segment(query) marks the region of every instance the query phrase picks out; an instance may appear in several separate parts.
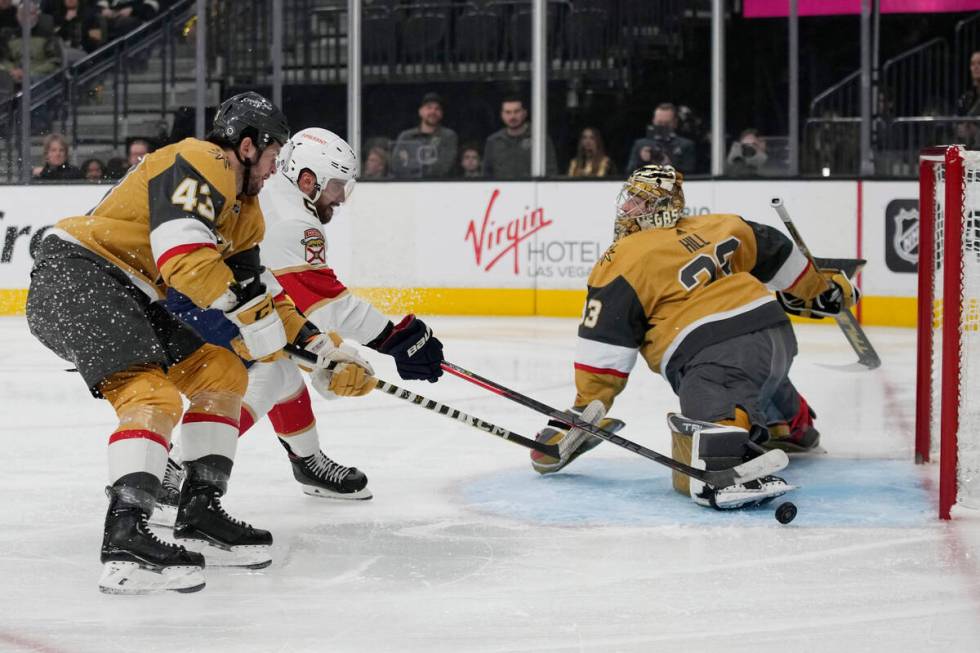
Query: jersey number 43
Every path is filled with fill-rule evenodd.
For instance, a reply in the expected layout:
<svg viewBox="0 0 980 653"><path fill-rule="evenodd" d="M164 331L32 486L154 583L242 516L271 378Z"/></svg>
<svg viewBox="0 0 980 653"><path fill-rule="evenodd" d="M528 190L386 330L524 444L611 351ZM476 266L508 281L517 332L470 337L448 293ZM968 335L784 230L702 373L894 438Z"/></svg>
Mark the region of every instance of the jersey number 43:
<svg viewBox="0 0 980 653"><path fill-rule="evenodd" d="M211 198L211 191L208 185L190 177L185 177L177 186L171 196L171 203L181 207L187 214L196 212L202 217L211 221L215 220L214 207Z"/></svg>

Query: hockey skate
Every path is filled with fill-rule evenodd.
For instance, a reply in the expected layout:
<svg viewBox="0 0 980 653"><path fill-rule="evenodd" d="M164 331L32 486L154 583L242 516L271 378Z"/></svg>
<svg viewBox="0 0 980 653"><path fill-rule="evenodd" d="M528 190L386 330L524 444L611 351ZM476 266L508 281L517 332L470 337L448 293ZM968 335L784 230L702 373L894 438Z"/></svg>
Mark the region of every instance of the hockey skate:
<svg viewBox="0 0 980 653"><path fill-rule="evenodd" d="M242 567L252 569L260 569L271 565L272 534L265 530L258 529L227 514L219 501L225 490L213 483L203 479L197 468L197 463L185 463L188 475L181 490L173 538L190 549L204 553L212 567Z"/></svg>
<svg viewBox="0 0 980 653"><path fill-rule="evenodd" d="M820 445L820 432L813 426L813 421L816 417L815 413L801 395L799 409L796 415L788 422L778 422L767 425L770 438L761 445L768 449L780 449L789 453L827 453Z"/></svg>
<svg viewBox="0 0 980 653"><path fill-rule="evenodd" d="M826 449L820 446L820 432L811 426L804 429L799 429L795 431L791 431L788 425L784 423L768 424L767 426L770 436L769 440L762 443L763 447L769 449L779 449L789 453L797 454L804 453L826 453Z"/></svg>
<svg viewBox="0 0 980 653"><path fill-rule="evenodd" d="M533 469L543 475L559 471L583 454L593 449L601 443L603 439L576 428L569 429L564 425L556 421L551 421L548 426L540 431L535 439L546 444L557 444L562 454L558 459L538 451L531 451L530 455ZM605 409L600 401L594 400L577 416L581 419L613 433L618 432L626 425L620 420L604 417Z"/></svg>
<svg viewBox="0 0 980 653"><path fill-rule="evenodd" d="M698 505L709 506L718 510L728 510L747 507L761 506L786 493L798 487L790 485L783 479L776 476L770 475L740 484L717 489L705 484L699 493L691 497Z"/></svg>
<svg viewBox="0 0 980 653"><path fill-rule="evenodd" d="M349 500L367 500L372 498L373 494L367 487L368 480L365 474L356 468L343 466L327 457L321 450L309 457L301 457L289 454L289 458L295 479L301 484L303 492L309 496Z"/></svg>
<svg viewBox="0 0 980 653"><path fill-rule="evenodd" d="M185 475L179 464L168 458L167 464L159 493L156 499L154 511L149 520L150 525L172 528L176 519L181 487Z"/></svg>
<svg viewBox="0 0 980 653"><path fill-rule="evenodd" d="M106 488L110 503L106 518L100 558L104 566L99 585L100 592L114 594L145 594L172 591L185 593L198 591L205 586L204 568L205 562L202 555L188 550L183 547L160 540L148 527L146 513L137 505L122 502L119 489L110 486Z"/></svg>

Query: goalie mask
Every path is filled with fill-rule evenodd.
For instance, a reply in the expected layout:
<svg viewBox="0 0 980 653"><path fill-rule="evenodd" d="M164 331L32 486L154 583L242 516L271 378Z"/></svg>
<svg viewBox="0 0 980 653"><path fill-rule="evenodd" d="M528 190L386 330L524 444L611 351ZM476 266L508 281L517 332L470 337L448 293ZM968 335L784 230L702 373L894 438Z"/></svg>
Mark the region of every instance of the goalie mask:
<svg viewBox="0 0 980 653"><path fill-rule="evenodd" d="M617 213L615 231L615 240L637 231L655 228L671 228L681 218L685 204L682 187L683 174L668 165L645 165L632 173L622 187L617 200Z"/></svg>
<svg viewBox="0 0 980 653"><path fill-rule="evenodd" d="M315 203L325 191L329 191L328 196L338 204L346 201L353 190L357 169L356 155L346 141L333 132L319 128L308 128L295 133L282 148L277 165L277 170L298 187L301 173L306 169L316 178L311 200Z"/></svg>

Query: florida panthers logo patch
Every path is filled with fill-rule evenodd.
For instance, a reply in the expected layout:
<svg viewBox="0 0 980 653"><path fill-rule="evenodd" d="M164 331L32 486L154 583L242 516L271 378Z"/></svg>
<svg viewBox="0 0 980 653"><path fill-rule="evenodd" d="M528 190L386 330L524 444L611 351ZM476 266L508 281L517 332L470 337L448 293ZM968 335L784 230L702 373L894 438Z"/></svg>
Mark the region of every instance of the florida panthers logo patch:
<svg viewBox="0 0 980 653"><path fill-rule="evenodd" d="M326 264L325 256L326 246L325 239L321 231L315 228L306 229L301 243L305 249L305 260L309 265Z"/></svg>

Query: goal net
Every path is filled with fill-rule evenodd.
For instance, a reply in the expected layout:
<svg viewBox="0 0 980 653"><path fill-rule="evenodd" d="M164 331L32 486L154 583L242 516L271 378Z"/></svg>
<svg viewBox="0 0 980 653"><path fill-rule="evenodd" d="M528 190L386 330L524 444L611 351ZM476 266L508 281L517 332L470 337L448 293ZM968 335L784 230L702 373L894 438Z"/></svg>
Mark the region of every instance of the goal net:
<svg viewBox="0 0 980 653"><path fill-rule="evenodd" d="M939 456L939 516L948 520L953 504L980 510L980 152L966 151L960 145L925 148L920 155L918 342L916 416L916 461L924 463Z"/></svg>

